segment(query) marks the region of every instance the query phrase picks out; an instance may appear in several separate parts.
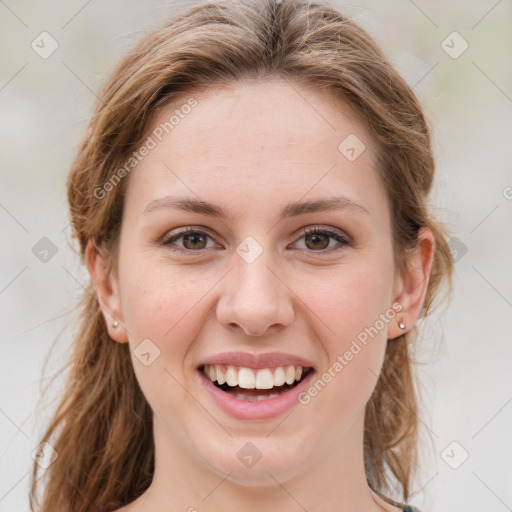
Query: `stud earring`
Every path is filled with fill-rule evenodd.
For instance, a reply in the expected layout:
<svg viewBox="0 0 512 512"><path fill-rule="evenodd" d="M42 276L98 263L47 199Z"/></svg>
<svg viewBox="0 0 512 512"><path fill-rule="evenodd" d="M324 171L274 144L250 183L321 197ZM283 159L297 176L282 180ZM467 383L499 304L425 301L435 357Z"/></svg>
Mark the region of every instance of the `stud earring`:
<svg viewBox="0 0 512 512"><path fill-rule="evenodd" d="M406 326L405 324L401 319L398 323L399 328L403 330L404 328L405 330Z"/></svg>
<svg viewBox="0 0 512 512"><path fill-rule="evenodd" d="M114 327L112 328L117 328L119 326L119 322L117 321L118 320L114 321L112 325Z"/></svg>

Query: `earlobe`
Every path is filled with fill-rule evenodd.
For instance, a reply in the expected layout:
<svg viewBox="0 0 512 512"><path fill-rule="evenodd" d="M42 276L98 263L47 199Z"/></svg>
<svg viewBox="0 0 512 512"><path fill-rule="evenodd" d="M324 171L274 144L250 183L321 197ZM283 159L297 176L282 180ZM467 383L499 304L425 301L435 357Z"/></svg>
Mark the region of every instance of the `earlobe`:
<svg viewBox="0 0 512 512"><path fill-rule="evenodd" d="M399 277L398 282L399 286L395 289L396 293L395 302L402 304L402 310L397 314L396 321L389 324L388 333L388 339L393 339L403 334L414 325L422 310L428 289L428 286L434 258L435 244L435 240L432 231L425 227L420 229L418 236L418 244L411 255L408 259L407 267L403 274Z"/></svg>
<svg viewBox="0 0 512 512"><path fill-rule="evenodd" d="M85 263L96 291L97 297L105 322L106 328L111 338L115 341L125 344L128 340L126 329L124 327L124 320L122 310L118 283L112 271L110 263L105 257L101 255L91 239L86 246Z"/></svg>

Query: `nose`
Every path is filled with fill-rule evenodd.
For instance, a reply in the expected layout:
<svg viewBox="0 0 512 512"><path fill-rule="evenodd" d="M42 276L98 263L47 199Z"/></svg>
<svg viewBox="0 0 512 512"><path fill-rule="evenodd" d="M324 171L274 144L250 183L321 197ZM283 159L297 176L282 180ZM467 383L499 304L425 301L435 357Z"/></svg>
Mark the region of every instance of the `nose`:
<svg viewBox="0 0 512 512"><path fill-rule="evenodd" d="M293 298L293 292L287 287L279 273L271 267L275 267L265 256L265 252L255 261L248 263L235 254L235 267L226 277L223 284L223 290L217 306L217 318L222 325L230 329L240 329L249 336L262 336L271 330L290 325L294 319Z"/></svg>

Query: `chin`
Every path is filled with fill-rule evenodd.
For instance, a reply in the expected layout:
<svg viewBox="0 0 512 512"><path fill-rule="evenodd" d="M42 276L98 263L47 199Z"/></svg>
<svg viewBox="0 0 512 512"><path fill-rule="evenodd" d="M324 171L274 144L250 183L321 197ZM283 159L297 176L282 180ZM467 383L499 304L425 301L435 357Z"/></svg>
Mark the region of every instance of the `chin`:
<svg viewBox="0 0 512 512"><path fill-rule="evenodd" d="M289 446L285 446L283 440L278 438L273 439L255 436L251 437L245 436L243 438L237 437L230 438L230 442L226 444L217 444L213 447L213 453L208 458L216 473L220 476L225 477L232 482L249 487L263 487L276 484L276 480L283 482L289 480L299 473L305 460L309 460L302 447L299 452L300 443L290 440ZM211 463L215 459L218 463Z"/></svg>

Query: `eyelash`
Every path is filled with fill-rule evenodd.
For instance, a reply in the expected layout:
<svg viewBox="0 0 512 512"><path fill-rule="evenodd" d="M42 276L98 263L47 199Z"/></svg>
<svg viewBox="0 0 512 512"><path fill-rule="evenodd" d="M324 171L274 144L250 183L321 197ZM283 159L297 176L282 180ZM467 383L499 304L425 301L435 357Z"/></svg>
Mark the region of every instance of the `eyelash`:
<svg viewBox="0 0 512 512"><path fill-rule="evenodd" d="M312 227L314 228L305 228L301 231L299 240L309 235L319 234L327 236L334 239L339 243L338 247L331 248L317 251L305 249L312 254L323 254L332 252L340 249L345 246L352 245L348 238L333 230L326 228ZM200 249L196 250L184 249L177 247L170 247L173 243L188 234L201 234L206 236L211 239L211 237L207 233L197 229L186 228L181 231L172 235L162 240L161 244L167 246L174 251L184 253L200 253L205 251L208 249Z"/></svg>

